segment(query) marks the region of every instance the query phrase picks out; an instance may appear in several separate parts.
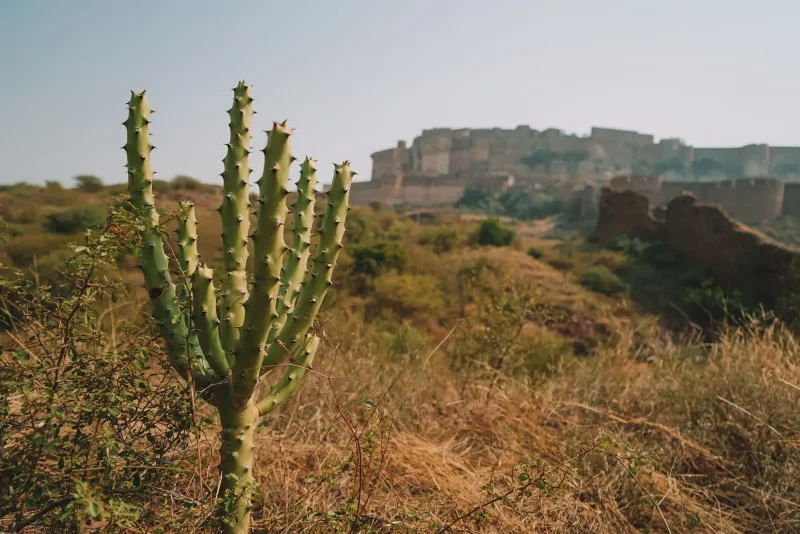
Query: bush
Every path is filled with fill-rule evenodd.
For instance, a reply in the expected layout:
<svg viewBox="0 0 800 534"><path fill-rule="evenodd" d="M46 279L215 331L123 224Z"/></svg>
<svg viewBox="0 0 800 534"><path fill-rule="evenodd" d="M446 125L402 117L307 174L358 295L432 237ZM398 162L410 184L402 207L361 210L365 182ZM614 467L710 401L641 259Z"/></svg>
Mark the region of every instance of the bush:
<svg viewBox="0 0 800 534"><path fill-rule="evenodd" d="M432 245L435 253L440 254L451 251L456 247L458 240L458 235L456 231L446 228L442 228L434 232L423 235L420 241L420 245Z"/></svg>
<svg viewBox="0 0 800 534"><path fill-rule="evenodd" d="M192 177L184 175L175 176L171 182L172 189L181 190L188 190L197 191L205 189L206 186L199 181Z"/></svg>
<svg viewBox="0 0 800 534"><path fill-rule="evenodd" d="M353 258L352 272L355 274L364 274L372 277L376 277L384 270L389 269L393 269L400 273L405 266L407 259L404 251L397 242L389 241L382 241L372 245L354 248L351 254Z"/></svg>
<svg viewBox="0 0 800 534"><path fill-rule="evenodd" d="M491 218L484 221L480 226L477 237L477 241L479 245L502 246L509 246L512 242L515 236L515 231L506 227L497 218Z"/></svg>
<svg viewBox="0 0 800 534"><path fill-rule="evenodd" d="M99 223L103 220L103 216L101 212L93 207L82 208L48 214L45 221L42 224L43 229L48 232L63 234L72 234L79 233Z"/></svg>
<svg viewBox="0 0 800 534"><path fill-rule="evenodd" d="M628 287L620 278L603 265L595 265L585 270L580 277L580 283L585 287L593 291L607 295L613 295L627 291Z"/></svg>
<svg viewBox="0 0 800 534"><path fill-rule="evenodd" d="M62 190L63 188L62 184L60 182L56 181L51 181L49 180L45 182L45 187L48 189Z"/></svg>
<svg viewBox="0 0 800 534"><path fill-rule="evenodd" d="M104 186L102 181L99 177L92 175L79 175L74 178L78 189L85 192L94 192L102 190Z"/></svg>
<svg viewBox="0 0 800 534"><path fill-rule="evenodd" d="M541 259L544 255L544 253L542 249L537 247L532 247L528 249L527 254L532 258L537 259Z"/></svg>

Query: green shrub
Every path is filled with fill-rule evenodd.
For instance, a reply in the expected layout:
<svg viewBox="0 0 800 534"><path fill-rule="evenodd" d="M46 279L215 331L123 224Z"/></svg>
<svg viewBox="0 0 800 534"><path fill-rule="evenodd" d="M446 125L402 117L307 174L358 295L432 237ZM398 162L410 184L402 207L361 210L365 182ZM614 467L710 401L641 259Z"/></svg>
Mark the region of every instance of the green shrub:
<svg viewBox="0 0 800 534"><path fill-rule="evenodd" d="M74 179L77 184L77 188L82 191L87 192L96 192L102 190L104 186L102 181L99 177L92 175L77 175Z"/></svg>
<svg viewBox="0 0 800 534"><path fill-rule="evenodd" d="M528 249L527 254L531 257L535 259L541 259L544 255L544 253L542 249L537 247L532 247Z"/></svg>
<svg viewBox="0 0 800 534"><path fill-rule="evenodd" d="M171 182L164 180L154 179L152 185L154 193L163 193L171 190ZM257 200L258 196L254 194L251 196L251 200ZM252 198L254 196L255 199Z"/></svg>
<svg viewBox="0 0 800 534"><path fill-rule="evenodd" d="M399 273L403 270L407 261L405 252L396 241L382 241L372 245L357 247L353 249L351 254L353 259L352 272L355 274L362 274L374 277L378 276L383 270L393 269Z"/></svg>
<svg viewBox="0 0 800 534"><path fill-rule="evenodd" d="M504 226L499 219L491 218L484 221L479 228L477 236L477 241L479 245L487 245L501 247L510 245L515 237L515 231Z"/></svg>
<svg viewBox="0 0 800 534"><path fill-rule="evenodd" d="M386 344L388 350L393 356L412 355L427 344L427 340L422 333L407 322L400 322L393 320L384 320L379 323L380 329L380 336Z"/></svg>
<svg viewBox="0 0 800 534"><path fill-rule="evenodd" d="M179 190L188 190L197 191L202 190L207 187L199 181L192 177L184 175L178 175L172 179L171 183L172 189Z"/></svg>
<svg viewBox="0 0 800 534"><path fill-rule="evenodd" d="M647 243L637 238L631 238L627 236L618 236L611 240L609 244L610 249L627 254L634 257L638 257L643 254L648 245Z"/></svg>
<svg viewBox="0 0 800 534"><path fill-rule="evenodd" d="M103 220L103 216L101 212L92 206L59 212L55 212L47 215L46 220L42 224L43 229L48 232L63 234L72 234L79 233L99 223Z"/></svg>
<svg viewBox="0 0 800 534"><path fill-rule="evenodd" d="M593 291L607 295L613 295L627 291L628 287L620 278L603 265L595 265L585 270L580 277L580 283L585 287Z"/></svg>
<svg viewBox="0 0 800 534"><path fill-rule="evenodd" d="M432 245L435 253L440 254L451 251L457 246L458 240L458 235L456 231L446 228L442 228L423 235L420 240L420 245Z"/></svg>
<svg viewBox="0 0 800 534"><path fill-rule="evenodd" d="M63 188L62 184L60 182L56 181L51 181L49 180L45 182L45 187L48 189L62 190Z"/></svg>

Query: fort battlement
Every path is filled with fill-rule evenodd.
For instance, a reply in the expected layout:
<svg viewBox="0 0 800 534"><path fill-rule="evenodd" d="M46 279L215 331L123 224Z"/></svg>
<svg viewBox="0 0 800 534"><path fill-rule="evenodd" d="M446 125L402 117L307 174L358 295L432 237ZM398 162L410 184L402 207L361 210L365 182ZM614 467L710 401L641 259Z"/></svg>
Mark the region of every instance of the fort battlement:
<svg viewBox="0 0 800 534"><path fill-rule="evenodd" d="M666 205L675 198L685 193L690 193L703 202L720 205L732 217L746 223L752 223L773 220L784 213L798 213L800 209L800 187L793 189L790 204L786 204L785 190L787 185L782 181L769 177L749 178L711 182L668 181L654 179L661 177L643 176L618 176L609 180L609 186L616 191L632 191L645 196L652 205L657 207Z"/></svg>

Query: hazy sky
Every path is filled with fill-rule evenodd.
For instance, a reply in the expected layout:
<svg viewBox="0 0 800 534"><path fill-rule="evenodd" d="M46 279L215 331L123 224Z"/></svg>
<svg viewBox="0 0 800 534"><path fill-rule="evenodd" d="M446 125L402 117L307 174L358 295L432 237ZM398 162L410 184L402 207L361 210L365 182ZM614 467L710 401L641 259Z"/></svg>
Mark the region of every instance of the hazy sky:
<svg viewBox="0 0 800 534"><path fill-rule="evenodd" d="M129 90L146 88L153 108L154 167L165 180L180 172L218 183L227 139L227 111L238 79L254 84L256 131L267 129L273 119L287 119L296 129L294 155L311 155L319 159L322 181L329 181L333 162L350 159L363 180L371 174L370 154L433 127L513 127L524 123L541 130L552 127L586 135L592 125L640 130L661 137L679 136L695 146L722 146L760 142L800 146L800 1L670 0L235 0L0 0L0 182L69 180L78 173L95 173L108 182L124 182L124 126ZM263 148L264 133L254 136L254 148ZM254 176L261 173L261 160L253 158Z"/></svg>

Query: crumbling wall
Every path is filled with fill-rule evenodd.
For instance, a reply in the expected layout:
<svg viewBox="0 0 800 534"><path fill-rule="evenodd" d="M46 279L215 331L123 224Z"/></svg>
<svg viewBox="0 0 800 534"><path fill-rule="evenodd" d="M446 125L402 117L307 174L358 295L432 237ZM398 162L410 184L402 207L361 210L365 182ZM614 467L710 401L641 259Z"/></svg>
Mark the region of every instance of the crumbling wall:
<svg viewBox="0 0 800 534"><path fill-rule="evenodd" d="M608 244L617 236L627 236L650 240L658 235L659 225L650 212L650 204L648 199L645 195L631 191L616 191L606 186L601 189L598 210L598 217L595 236L600 243Z"/></svg>
<svg viewBox="0 0 800 534"><path fill-rule="evenodd" d="M729 289L737 289L755 298L766 306L775 306L784 295L800 290L800 278L794 274L800 262L800 250L780 244L728 216L723 208L701 202L690 194L680 195L668 204L663 222L654 218L647 197L631 191L616 191L603 187L599 208L596 236L601 243L607 244L617 236L626 236L647 239L660 239L678 252L688 265L710 272L720 284Z"/></svg>
<svg viewBox="0 0 800 534"><path fill-rule="evenodd" d="M766 306L775 306L784 294L798 291L798 280L794 272L800 261L800 251L778 243L764 235L728 217L724 210L718 206L701 203L691 195L684 195L673 200L667 207L664 236L666 243L680 253L690 265L710 271L719 282L730 289L737 289L754 297Z"/></svg>

